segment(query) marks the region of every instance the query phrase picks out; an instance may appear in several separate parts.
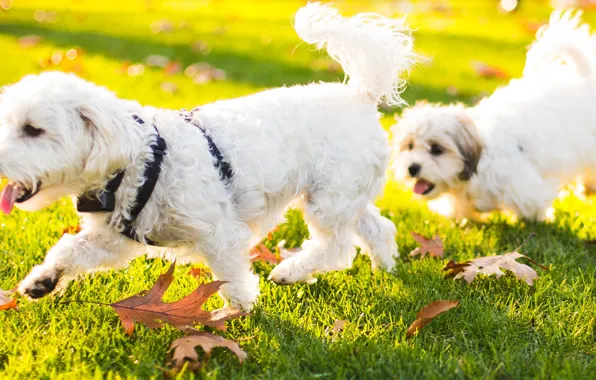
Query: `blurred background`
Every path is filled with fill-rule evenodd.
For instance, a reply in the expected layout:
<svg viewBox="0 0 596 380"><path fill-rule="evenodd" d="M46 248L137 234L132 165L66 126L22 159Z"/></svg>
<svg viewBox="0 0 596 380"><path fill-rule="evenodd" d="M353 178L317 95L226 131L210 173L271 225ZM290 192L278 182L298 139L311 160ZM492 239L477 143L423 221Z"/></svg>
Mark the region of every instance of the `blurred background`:
<svg viewBox="0 0 596 380"><path fill-rule="evenodd" d="M49 70L71 71L116 91L120 96L136 99L145 104L172 108L191 107L214 100L247 94L269 87L323 80L338 80L343 77L339 65L300 41L291 26L292 15L305 1L183 0L164 1L138 0L56 0L50 1L0 0L0 44L1 58L0 85L14 82L26 74ZM522 0L473 0L367 1L339 0L334 3L346 14L371 11L394 17L407 16L407 23L414 29L416 51L430 59L420 63L414 71L404 96L410 103L420 99L445 102L459 100L469 103L490 92L499 84L519 75L523 66L525 52L537 29L546 21L553 6L579 6L587 10L586 20L595 20L589 8L596 8L595 0L562 0L554 1Z"/></svg>

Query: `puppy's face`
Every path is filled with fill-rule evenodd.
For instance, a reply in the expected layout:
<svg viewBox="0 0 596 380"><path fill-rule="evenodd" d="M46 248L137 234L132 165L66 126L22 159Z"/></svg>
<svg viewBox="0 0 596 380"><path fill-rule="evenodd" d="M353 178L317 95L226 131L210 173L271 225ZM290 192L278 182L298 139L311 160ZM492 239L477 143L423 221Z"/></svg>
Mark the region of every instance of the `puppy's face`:
<svg viewBox="0 0 596 380"><path fill-rule="evenodd" d="M0 198L0 208L6 213L10 213L15 204L27 210L35 210L46 206L61 197L69 193L70 189L82 175L86 159L92 145L92 137L81 114L81 105L84 101L79 90L82 80L73 76L61 73L45 73L40 75L26 77L16 84L5 88L0 98L0 177L7 178L9 182Z"/></svg>
<svg viewBox="0 0 596 380"><path fill-rule="evenodd" d="M472 121L467 117L463 106L436 106L425 104L418 104L412 108L404 110L403 116L392 129L394 136L394 156L393 169L397 178L411 186L413 192L428 199L432 199L449 190L470 179L475 172L482 150L482 146Z"/></svg>

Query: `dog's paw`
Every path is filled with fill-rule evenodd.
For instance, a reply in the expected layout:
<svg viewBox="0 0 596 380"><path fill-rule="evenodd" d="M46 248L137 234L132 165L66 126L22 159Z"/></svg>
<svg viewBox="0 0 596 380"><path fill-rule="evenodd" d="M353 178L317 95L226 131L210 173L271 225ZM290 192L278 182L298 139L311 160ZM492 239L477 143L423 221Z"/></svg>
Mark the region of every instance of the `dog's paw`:
<svg viewBox="0 0 596 380"><path fill-rule="evenodd" d="M62 271L55 268L40 265L33 268L29 275L19 284L18 292L32 299L39 299L54 291L62 275Z"/></svg>
<svg viewBox="0 0 596 380"><path fill-rule="evenodd" d="M223 285L219 293L226 304L232 307L241 309L249 313L253 308L258 298L260 292L259 281L259 276L252 274L242 282L230 282Z"/></svg>
<svg viewBox="0 0 596 380"><path fill-rule="evenodd" d="M395 256L388 256L384 257L380 256L375 256L371 258L371 262L373 271L382 270L387 272L391 272L394 268L396 263L395 259L399 257L397 253Z"/></svg>
<svg viewBox="0 0 596 380"><path fill-rule="evenodd" d="M312 277L312 269L304 265L302 261L297 257L292 257L283 261L275 267L267 278L279 285L287 285L299 282L312 283L316 282L316 278Z"/></svg>

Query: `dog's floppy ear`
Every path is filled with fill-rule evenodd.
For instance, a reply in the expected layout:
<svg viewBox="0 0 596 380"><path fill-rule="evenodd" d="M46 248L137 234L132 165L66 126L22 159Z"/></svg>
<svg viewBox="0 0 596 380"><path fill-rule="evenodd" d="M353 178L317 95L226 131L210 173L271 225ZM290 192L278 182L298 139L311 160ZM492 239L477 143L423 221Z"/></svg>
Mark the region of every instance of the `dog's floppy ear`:
<svg viewBox="0 0 596 380"><path fill-rule="evenodd" d="M97 107L85 105L79 108L79 113L81 118L85 124L85 132L88 136L89 142L91 148L87 157L84 163L84 170L85 176L92 178L102 178L109 174L111 161L106 155L110 150L110 141L114 141L114 135L113 128L109 128L114 122L111 117Z"/></svg>
<svg viewBox="0 0 596 380"><path fill-rule="evenodd" d="M464 168L459 175L459 179L463 181L469 180L477 171L477 167L482 153L483 147L475 126L472 120L466 115L458 116L460 127L454 138L455 143L464 162Z"/></svg>

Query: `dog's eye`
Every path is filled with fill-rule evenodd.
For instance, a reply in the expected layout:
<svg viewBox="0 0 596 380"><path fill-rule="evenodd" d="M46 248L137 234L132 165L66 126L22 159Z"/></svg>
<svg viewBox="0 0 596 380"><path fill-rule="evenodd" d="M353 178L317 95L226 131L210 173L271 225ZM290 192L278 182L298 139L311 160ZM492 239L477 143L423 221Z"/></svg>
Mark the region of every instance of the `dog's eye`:
<svg viewBox="0 0 596 380"><path fill-rule="evenodd" d="M44 133L45 132L43 129L37 128L31 125L32 124L27 124L23 127L23 131L25 135L32 137L37 137Z"/></svg>
<svg viewBox="0 0 596 380"><path fill-rule="evenodd" d="M414 146L414 145L411 141L408 145L408 150L412 150Z"/></svg>
<svg viewBox="0 0 596 380"><path fill-rule="evenodd" d="M431 155L436 156L438 156L444 153L444 148L441 146L437 144L432 144L430 150Z"/></svg>

